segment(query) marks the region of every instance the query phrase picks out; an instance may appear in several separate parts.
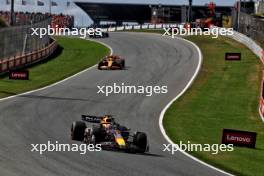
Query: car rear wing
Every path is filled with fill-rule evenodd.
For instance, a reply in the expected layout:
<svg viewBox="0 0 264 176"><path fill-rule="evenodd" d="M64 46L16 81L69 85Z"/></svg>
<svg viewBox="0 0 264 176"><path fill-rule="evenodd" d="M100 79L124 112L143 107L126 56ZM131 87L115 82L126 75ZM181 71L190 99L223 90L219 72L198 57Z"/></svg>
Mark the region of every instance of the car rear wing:
<svg viewBox="0 0 264 176"><path fill-rule="evenodd" d="M82 115L82 120L87 122L94 123L100 123L100 122L103 117L88 115Z"/></svg>

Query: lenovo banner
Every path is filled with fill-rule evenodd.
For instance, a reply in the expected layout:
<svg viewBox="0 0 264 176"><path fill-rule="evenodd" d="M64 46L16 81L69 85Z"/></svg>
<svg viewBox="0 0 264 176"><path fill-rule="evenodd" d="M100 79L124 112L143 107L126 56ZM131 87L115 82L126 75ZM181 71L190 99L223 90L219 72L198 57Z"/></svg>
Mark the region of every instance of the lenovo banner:
<svg viewBox="0 0 264 176"><path fill-rule="evenodd" d="M241 53L226 53L225 56L225 60L234 61L240 61L241 59Z"/></svg>
<svg viewBox="0 0 264 176"><path fill-rule="evenodd" d="M239 146L244 146L252 148L255 148L256 140L256 135L258 135L254 132L243 131L228 129L224 129L223 131L222 140L222 144L233 144Z"/></svg>
<svg viewBox="0 0 264 176"><path fill-rule="evenodd" d="M26 70L22 71L10 71L9 74L9 79L22 80L29 80L29 72Z"/></svg>

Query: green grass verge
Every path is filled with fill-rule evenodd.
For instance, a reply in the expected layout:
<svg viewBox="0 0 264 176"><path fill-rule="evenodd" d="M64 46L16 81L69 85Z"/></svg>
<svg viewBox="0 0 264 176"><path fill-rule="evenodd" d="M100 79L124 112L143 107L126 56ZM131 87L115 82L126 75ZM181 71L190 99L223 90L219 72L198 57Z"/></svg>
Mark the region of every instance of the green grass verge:
<svg viewBox="0 0 264 176"><path fill-rule="evenodd" d="M248 49L244 46L232 40L225 38L213 39L209 37L192 36L186 38L195 43L200 47L204 57L202 68L197 78L191 88L168 109L165 115L163 123L166 131L169 136L175 143L191 141L191 143L202 144L209 144L220 143L223 128L237 129L257 132L257 140L256 149L251 149L243 147L235 147L235 150L231 152L224 152L214 155L209 152L192 152L190 153L206 162L235 174L253 176L251 175L263 176L264 172L264 124L261 120L258 113L258 103L260 91L261 77L261 73L262 67L259 59ZM225 52L242 52L242 61L224 61Z"/></svg>
<svg viewBox="0 0 264 176"><path fill-rule="evenodd" d="M38 64L30 68L29 67L30 75L30 80L26 81L20 80L9 80L7 76L0 78L0 97L4 97L43 87L56 82L72 75L78 72L94 65L105 55L109 54L109 49L101 44L94 42L76 38L56 37L59 45L62 49L62 52L57 56L43 63Z"/></svg>

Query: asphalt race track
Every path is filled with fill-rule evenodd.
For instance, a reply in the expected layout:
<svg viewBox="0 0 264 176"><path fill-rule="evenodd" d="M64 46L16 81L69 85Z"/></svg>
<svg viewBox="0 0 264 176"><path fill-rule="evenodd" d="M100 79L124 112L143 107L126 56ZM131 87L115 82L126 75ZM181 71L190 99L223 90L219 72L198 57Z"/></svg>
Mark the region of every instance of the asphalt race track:
<svg viewBox="0 0 264 176"><path fill-rule="evenodd" d="M158 120L161 111L171 99L175 97L185 86L193 75L198 63L198 52L190 43L177 39L172 39L150 34L124 33L112 33L109 38L100 40L113 47L114 53L125 57L127 69L122 71L100 71L94 68L75 77L50 88L6 100L0 102L0 176L57 176L61 175L70 176L102 176L106 175L121 176L132 175L166 176L223 175L193 160L178 152L173 155L163 151L163 143L167 144L159 129ZM80 120L81 114L101 115L108 114L114 115L119 123L126 125L133 130L143 131L147 133L150 145L150 154L131 154L120 152L105 151L97 152L89 152L82 156L77 152L47 152L42 155L36 152L31 152L31 144L42 143L47 144L48 140L61 143L75 143L69 139L71 121ZM131 85L168 85L168 93L150 96L130 94L129 95L117 94L106 97L101 94L97 94L97 85L113 85L113 83Z"/></svg>

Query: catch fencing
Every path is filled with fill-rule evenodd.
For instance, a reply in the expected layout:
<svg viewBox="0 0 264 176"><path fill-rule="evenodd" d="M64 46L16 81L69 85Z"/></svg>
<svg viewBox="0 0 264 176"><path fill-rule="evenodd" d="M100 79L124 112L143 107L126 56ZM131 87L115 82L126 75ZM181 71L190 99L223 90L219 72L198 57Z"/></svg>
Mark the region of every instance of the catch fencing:
<svg viewBox="0 0 264 176"><path fill-rule="evenodd" d="M51 19L49 18L45 20L31 25L27 25L10 27L1 28L0 31L0 60L2 60L7 59L11 57L25 55L41 49L49 45L50 43L50 37L47 35L43 36L43 38L39 38L39 36L33 35L31 35L32 31L31 32L31 28L47 28L47 26L51 24Z"/></svg>
<svg viewBox="0 0 264 176"><path fill-rule="evenodd" d="M55 52L54 51L57 49L57 43L55 40L51 40L53 41L47 46L39 50L28 53L24 55L17 56L11 57L7 59L0 60L0 74L5 73L11 70L15 69L24 68L24 67L40 61L45 59Z"/></svg>
<svg viewBox="0 0 264 176"><path fill-rule="evenodd" d="M238 32L242 33L251 38L255 41L261 46L264 47L264 19L259 18L242 12L240 14L238 28Z"/></svg>
<svg viewBox="0 0 264 176"><path fill-rule="evenodd" d="M11 27L1 28L0 31L0 74L3 74L11 70L23 68L29 65L40 61L50 56L57 48L57 42L48 35L44 35L41 39L38 35L31 35L33 31L31 28L47 28L51 23L51 18L46 19L46 20L30 25L17 26Z"/></svg>

